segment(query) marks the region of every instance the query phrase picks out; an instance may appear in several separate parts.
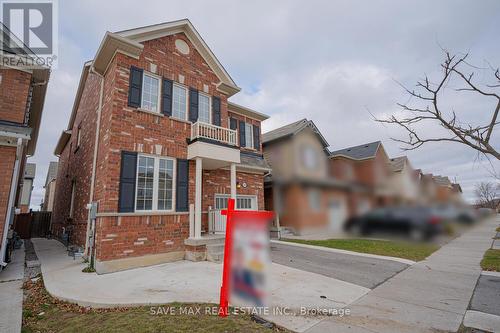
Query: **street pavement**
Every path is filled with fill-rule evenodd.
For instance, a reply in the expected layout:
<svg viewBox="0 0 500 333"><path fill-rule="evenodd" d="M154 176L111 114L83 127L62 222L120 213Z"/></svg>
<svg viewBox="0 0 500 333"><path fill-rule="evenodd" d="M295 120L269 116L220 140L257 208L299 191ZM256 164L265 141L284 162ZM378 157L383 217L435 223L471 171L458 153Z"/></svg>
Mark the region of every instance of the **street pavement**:
<svg viewBox="0 0 500 333"><path fill-rule="evenodd" d="M327 332L395 332L399 333L444 331L449 332L456 332L459 328L466 312L477 281L481 273L480 263L485 251L491 247L494 231L500 221L500 219L490 219L479 224L444 246L425 260L418 263L399 273L364 296L349 306L351 315L342 317L331 317L322 321L307 331L308 333Z"/></svg>
<svg viewBox="0 0 500 333"><path fill-rule="evenodd" d="M13 333L21 331L22 315L22 310L23 292L22 288L24 275L24 260L25 256L24 245L22 248L14 251L13 254L12 260L0 274L0 332L6 332Z"/></svg>
<svg viewBox="0 0 500 333"><path fill-rule="evenodd" d="M301 247L294 244L288 245L273 242L271 245L271 258L273 262L302 270L319 274L372 289L409 266L408 264L390 260L372 258L359 255L348 254L331 252L324 250Z"/></svg>

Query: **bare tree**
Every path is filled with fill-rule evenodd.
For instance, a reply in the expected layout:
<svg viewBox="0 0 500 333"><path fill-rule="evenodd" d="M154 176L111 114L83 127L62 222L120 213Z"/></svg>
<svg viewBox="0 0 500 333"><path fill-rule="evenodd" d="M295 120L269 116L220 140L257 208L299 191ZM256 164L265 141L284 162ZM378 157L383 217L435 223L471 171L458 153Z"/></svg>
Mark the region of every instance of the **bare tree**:
<svg viewBox="0 0 500 333"><path fill-rule="evenodd" d="M495 127L499 122L498 118L500 107L500 69L491 70L494 83L483 87L474 82L474 72L467 73L464 67L475 68L466 62L467 54L460 57L445 51L445 61L441 64L442 76L438 82L432 83L427 76L416 84L416 89L410 89L403 87L410 96L408 103L397 103L402 109L404 116L393 115L386 119L375 119L380 122L398 125L408 133L408 139L392 139L403 144L403 150L412 150L420 147L427 142L457 142L466 145L487 156L493 156L500 161L500 152L490 143ZM440 101L442 94L450 80L456 78L462 85L455 91L472 93L487 98L493 99L495 104L489 123L476 125L461 122L453 110L442 110ZM423 137L417 131L415 124L426 125L430 122L438 124L447 131L447 135L435 137ZM408 104L413 100L414 104Z"/></svg>
<svg viewBox="0 0 500 333"><path fill-rule="evenodd" d="M500 185L490 182L482 182L475 185L475 194L478 198L477 203L483 207L488 208L495 208L495 203L500 191Z"/></svg>

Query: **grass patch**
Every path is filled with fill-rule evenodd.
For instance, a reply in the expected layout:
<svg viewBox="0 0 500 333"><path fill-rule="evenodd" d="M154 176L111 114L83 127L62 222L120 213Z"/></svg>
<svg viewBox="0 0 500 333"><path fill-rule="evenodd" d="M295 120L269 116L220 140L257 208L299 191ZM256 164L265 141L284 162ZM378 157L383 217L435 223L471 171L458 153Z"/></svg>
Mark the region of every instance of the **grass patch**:
<svg viewBox="0 0 500 333"><path fill-rule="evenodd" d="M81 307L77 305L58 300L50 296L45 289L41 278L35 282L27 281L24 286L26 299L23 303L22 333L41 332L158 332L254 332L259 333L290 332L281 328L275 327L271 329L257 323L248 315L230 315L224 319L204 312L207 307L216 307L216 304L194 304L172 303L163 306L103 309L96 309ZM190 309L194 312L197 307L201 308L201 313L196 315L191 312L181 314L181 309ZM164 314L172 310L175 314Z"/></svg>
<svg viewBox="0 0 500 333"><path fill-rule="evenodd" d="M439 246L433 244L411 243L380 240L356 239L340 239L318 240L308 240L286 239L285 241L319 246L347 250L357 252L396 257L400 258L409 259L415 261L419 261L424 259L437 250Z"/></svg>
<svg viewBox="0 0 500 333"><path fill-rule="evenodd" d="M488 249L490 250L486 251L480 264L481 264L481 268L486 271L493 271L500 272L500 250L496 249Z"/></svg>
<svg viewBox="0 0 500 333"><path fill-rule="evenodd" d="M498 232L500 232L500 227L497 227L496 230Z"/></svg>

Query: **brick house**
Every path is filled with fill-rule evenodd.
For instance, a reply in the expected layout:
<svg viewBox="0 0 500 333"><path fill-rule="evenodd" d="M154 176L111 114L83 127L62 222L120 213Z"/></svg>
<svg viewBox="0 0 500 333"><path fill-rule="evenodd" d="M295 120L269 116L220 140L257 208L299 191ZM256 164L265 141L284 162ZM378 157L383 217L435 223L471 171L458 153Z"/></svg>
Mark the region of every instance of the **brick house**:
<svg viewBox="0 0 500 333"><path fill-rule="evenodd" d="M373 207L388 205L394 203L395 192L390 185L390 180L393 172L391 168L390 160L381 142L374 142L346 148L330 152L330 172L335 178L354 183L361 187L365 190L355 194L351 197L350 208L351 215L358 215L364 213Z"/></svg>
<svg viewBox="0 0 500 333"><path fill-rule="evenodd" d="M265 186L265 201L267 210L274 210L276 214L275 225L275 230L283 234L287 231L291 231L296 234L305 234L328 228L333 232L341 232L344 221L350 216L349 205L350 196L359 188L347 180L333 178L329 171L329 155L328 148L329 144L311 120L303 119L263 134L263 146L265 159L272 168L272 175L266 177Z"/></svg>
<svg viewBox="0 0 500 333"><path fill-rule="evenodd" d="M6 265L5 256L7 249L7 239L16 211L20 206L22 180L24 175L27 157L32 156L35 152L39 129L49 76L49 68L21 68L7 67L0 61L0 192L0 269ZM0 45L0 60L8 58L23 58L29 56L16 49L11 48L12 43L18 40L8 38L9 34L0 23L0 32L5 38ZM21 49L26 46L20 45Z"/></svg>
<svg viewBox="0 0 500 333"><path fill-rule="evenodd" d="M262 156L260 127L267 116L227 100L240 90L195 29L187 19L113 33L106 33L93 60L84 64L68 127L61 135L55 150L59 162L52 225L54 235L82 248L94 259L97 272L102 273L182 259L218 261L221 255L221 242L225 229L224 217L220 214L230 197L237 199L237 209L264 209L263 176L270 171Z"/></svg>

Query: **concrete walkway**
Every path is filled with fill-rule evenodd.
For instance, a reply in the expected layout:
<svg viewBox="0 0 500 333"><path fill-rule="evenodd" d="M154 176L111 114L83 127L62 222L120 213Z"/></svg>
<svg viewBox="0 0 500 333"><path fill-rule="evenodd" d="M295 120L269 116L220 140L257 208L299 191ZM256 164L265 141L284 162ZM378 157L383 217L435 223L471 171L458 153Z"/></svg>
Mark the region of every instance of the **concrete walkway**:
<svg viewBox="0 0 500 333"><path fill-rule="evenodd" d="M67 256L64 246L56 240L32 239L41 267L46 289L54 297L86 306L103 307L163 304L173 302L203 302L218 303L220 286L222 265L209 262L198 262L182 261L102 275L91 273L82 273L84 264ZM328 309L345 307L366 294L370 289L324 276L272 263L269 274L270 306L286 307L292 310L298 310L302 307L313 309L317 308ZM327 317L317 316L290 316L271 316L267 318L278 324L298 332L303 332Z"/></svg>
<svg viewBox="0 0 500 333"><path fill-rule="evenodd" d="M494 218L483 222L441 248L425 260L410 267L395 276L352 304L351 308L351 315L341 318L327 318L305 332L396 332L400 333L411 332L435 332L440 330L444 331L455 332L459 329L465 314L477 281L481 273L480 262L485 251L491 247L495 229L498 225L500 218Z"/></svg>
<svg viewBox="0 0 500 333"><path fill-rule="evenodd" d="M22 288L24 275L24 265L25 255L24 246L19 249L14 251L13 254L12 260L4 270L0 272L0 332L20 332L22 323L22 312L23 292Z"/></svg>

